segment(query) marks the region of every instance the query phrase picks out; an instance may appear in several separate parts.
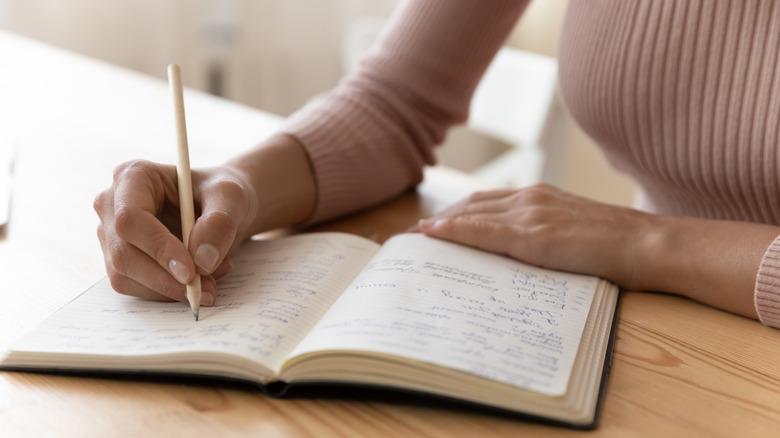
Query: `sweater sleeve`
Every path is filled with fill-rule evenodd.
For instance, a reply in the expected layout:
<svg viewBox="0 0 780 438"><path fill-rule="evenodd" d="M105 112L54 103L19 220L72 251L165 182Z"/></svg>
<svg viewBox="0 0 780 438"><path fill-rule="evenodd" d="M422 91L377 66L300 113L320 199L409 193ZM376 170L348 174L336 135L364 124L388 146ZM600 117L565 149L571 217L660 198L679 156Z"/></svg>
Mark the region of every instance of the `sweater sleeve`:
<svg viewBox="0 0 780 438"><path fill-rule="evenodd" d="M755 290L755 304L759 320L764 324L776 328L780 328L780 236L778 236L769 247L765 253L758 271Z"/></svg>
<svg viewBox="0 0 780 438"><path fill-rule="evenodd" d="M470 99L479 80L526 6L527 0L504 0L487 3L468 0L412 0L400 5L371 51L362 59L356 72L342 80L336 88L311 100L286 121L283 132L293 136L306 148L318 188L317 206L307 223L314 223L376 204L401 193L422 180L423 165L434 163L433 147L443 140L448 128L467 119Z"/></svg>

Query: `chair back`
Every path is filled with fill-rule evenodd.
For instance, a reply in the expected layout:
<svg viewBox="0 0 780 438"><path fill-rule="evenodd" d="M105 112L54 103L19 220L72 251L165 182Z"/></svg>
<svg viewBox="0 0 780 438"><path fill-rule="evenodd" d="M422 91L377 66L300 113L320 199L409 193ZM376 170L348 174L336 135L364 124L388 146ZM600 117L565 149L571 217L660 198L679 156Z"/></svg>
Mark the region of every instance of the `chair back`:
<svg viewBox="0 0 780 438"><path fill-rule="evenodd" d="M472 99L467 128L511 146L508 150L477 167L472 174L496 186L520 187L542 182L559 185L563 168L570 123L568 116L557 96L557 59L508 47L500 49L481 80ZM371 47L386 23L385 17L364 16L355 20L347 27L342 44L342 60L345 74L354 69L359 60Z"/></svg>

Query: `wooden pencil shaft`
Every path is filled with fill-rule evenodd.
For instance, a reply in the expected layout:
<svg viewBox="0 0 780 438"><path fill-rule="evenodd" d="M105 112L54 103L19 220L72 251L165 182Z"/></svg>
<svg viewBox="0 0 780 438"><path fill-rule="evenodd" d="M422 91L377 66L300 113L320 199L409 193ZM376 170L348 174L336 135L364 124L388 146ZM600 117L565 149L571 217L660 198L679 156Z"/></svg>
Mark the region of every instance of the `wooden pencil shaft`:
<svg viewBox="0 0 780 438"><path fill-rule="evenodd" d="M194 224L194 205L192 188L185 115L180 70L177 65L172 65L168 67L169 80L174 106L178 150L177 171L178 188L182 223L182 240L186 247L188 247L189 235Z"/></svg>
<svg viewBox="0 0 780 438"><path fill-rule="evenodd" d="M169 83L174 105L175 120L177 136L178 155L177 166L177 176L182 228L182 240L186 248L189 248L189 240L191 231L194 225L194 203L189 156L183 95L180 70L177 65L173 64L168 67ZM200 276L196 274L195 279L186 285L186 295L197 322L202 294Z"/></svg>

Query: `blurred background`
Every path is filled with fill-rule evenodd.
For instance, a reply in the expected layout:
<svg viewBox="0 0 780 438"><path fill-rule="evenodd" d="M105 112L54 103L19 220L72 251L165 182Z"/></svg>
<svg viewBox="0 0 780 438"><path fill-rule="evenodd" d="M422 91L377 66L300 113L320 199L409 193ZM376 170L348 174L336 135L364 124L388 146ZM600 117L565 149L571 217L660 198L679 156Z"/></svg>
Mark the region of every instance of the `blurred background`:
<svg viewBox="0 0 780 438"><path fill-rule="evenodd" d="M215 94L239 103L283 116L289 115L309 98L334 86L345 73L343 62L343 42L345 29L360 16L388 17L399 0L0 0L0 29L21 35L165 80L167 64L177 63L181 66L185 86ZM563 171L559 185L567 190L605 202L627 205L632 204L635 186L632 181L609 168L599 151L575 125L571 124L560 159ZM568 0L535 0L507 40L507 46L549 56L556 56L560 30ZM468 171L495 155L503 147L459 129L454 129L439 153L444 164Z"/></svg>

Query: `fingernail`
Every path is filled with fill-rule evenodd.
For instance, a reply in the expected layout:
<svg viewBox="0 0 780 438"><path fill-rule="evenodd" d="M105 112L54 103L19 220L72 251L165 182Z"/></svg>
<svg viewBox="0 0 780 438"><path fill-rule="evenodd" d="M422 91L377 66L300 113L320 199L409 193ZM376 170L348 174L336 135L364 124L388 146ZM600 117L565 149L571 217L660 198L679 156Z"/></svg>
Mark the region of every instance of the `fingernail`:
<svg viewBox="0 0 780 438"><path fill-rule="evenodd" d="M209 273L213 272L216 267L219 257L219 252L213 245L207 244L201 244L197 250L194 259L196 264L202 269Z"/></svg>
<svg viewBox="0 0 780 438"><path fill-rule="evenodd" d="M186 265L178 260L172 259L169 263L169 270L173 275L177 281L183 284L187 284L190 276L190 272Z"/></svg>

